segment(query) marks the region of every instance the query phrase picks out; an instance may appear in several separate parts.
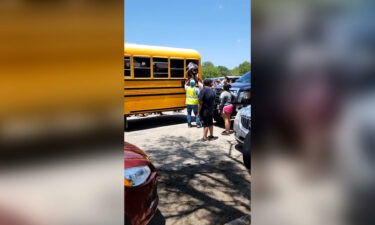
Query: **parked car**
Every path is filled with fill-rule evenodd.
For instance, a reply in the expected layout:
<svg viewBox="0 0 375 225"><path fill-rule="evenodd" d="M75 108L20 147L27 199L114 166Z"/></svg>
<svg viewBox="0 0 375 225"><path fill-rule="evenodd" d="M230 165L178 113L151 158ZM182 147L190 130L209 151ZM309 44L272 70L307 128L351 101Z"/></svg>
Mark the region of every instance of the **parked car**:
<svg viewBox="0 0 375 225"><path fill-rule="evenodd" d="M231 84L231 88L230 90L234 97L233 102L231 102L235 105L235 109L232 115L235 116L240 109L245 106L250 104L251 79L251 75L250 71L239 78L236 82ZM219 85L215 87L216 98L215 101L214 119L218 122L222 122L222 118L218 110L218 106L220 103L220 95L223 90L223 85Z"/></svg>
<svg viewBox="0 0 375 225"><path fill-rule="evenodd" d="M153 219L157 211L158 201L159 201L157 193L157 171L150 161L148 156L139 148L129 143L125 142L124 147L124 174L125 220L125 225L146 225Z"/></svg>
<svg viewBox="0 0 375 225"><path fill-rule="evenodd" d="M233 127L234 132L236 140L241 144L244 144L245 139L247 134L250 132L251 122L251 105L247 105L249 106L242 108L236 116L234 120Z"/></svg>

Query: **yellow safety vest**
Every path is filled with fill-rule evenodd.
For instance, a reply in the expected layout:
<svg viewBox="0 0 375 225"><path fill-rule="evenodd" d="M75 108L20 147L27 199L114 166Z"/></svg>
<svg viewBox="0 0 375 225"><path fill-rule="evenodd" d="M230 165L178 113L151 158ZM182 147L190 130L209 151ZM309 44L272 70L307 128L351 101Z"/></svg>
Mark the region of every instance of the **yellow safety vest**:
<svg viewBox="0 0 375 225"><path fill-rule="evenodd" d="M186 91L186 104L189 105L198 105L198 95L195 90L195 87L188 87Z"/></svg>

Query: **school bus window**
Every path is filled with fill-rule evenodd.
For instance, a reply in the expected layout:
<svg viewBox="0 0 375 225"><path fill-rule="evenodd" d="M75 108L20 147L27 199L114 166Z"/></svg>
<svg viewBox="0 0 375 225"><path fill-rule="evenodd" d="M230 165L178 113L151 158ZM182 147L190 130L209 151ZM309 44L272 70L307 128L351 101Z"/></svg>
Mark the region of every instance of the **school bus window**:
<svg viewBox="0 0 375 225"><path fill-rule="evenodd" d="M131 75L131 70L130 61L130 57L126 56L124 58L124 74L126 77L130 77Z"/></svg>
<svg viewBox="0 0 375 225"><path fill-rule="evenodd" d="M153 66L154 78L168 78L168 59L166 58L153 58Z"/></svg>
<svg viewBox="0 0 375 225"><path fill-rule="evenodd" d="M135 57L133 58L134 62L134 77L139 78L149 78L151 74L150 69L150 58L148 57Z"/></svg>
<svg viewBox="0 0 375 225"><path fill-rule="evenodd" d="M183 78L184 76L184 60L182 59L172 59L170 60L171 68L171 77L174 78Z"/></svg>
<svg viewBox="0 0 375 225"><path fill-rule="evenodd" d="M192 62L199 66L199 60L189 59L187 59L186 62L186 66L191 62Z"/></svg>

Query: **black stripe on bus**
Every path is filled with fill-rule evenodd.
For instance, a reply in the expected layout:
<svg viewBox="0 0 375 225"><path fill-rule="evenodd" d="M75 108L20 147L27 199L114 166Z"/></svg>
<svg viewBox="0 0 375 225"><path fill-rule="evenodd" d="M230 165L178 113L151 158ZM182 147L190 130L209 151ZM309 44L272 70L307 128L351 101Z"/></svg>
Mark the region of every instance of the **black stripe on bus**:
<svg viewBox="0 0 375 225"><path fill-rule="evenodd" d="M133 113L148 112L158 111L161 111L166 110L164 111L173 110L178 110L186 108L184 107L173 107L171 108L164 108L150 109L144 110L132 111L129 112Z"/></svg>
<svg viewBox="0 0 375 225"><path fill-rule="evenodd" d="M185 88L181 86L176 86L178 87L144 87L128 88L124 88L124 90L136 90L151 89L170 89L181 88Z"/></svg>
<svg viewBox="0 0 375 225"><path fill-rule="evenodd" d="M181 93L165 93L153 94L149 94L133 95L124 95L124 97L137 97L152 96L157 96L172 95L184 95L187 93L183 92L179 92Z"/></svg>

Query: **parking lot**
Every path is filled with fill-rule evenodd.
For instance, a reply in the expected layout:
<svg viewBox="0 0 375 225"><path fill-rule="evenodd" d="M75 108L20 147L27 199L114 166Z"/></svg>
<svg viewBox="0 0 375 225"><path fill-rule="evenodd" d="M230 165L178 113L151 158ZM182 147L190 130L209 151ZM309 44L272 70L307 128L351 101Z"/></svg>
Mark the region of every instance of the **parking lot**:
<svg viewBox="0 0 375 225"><path fill-rule="evenodd" d="M242 163L241 146L237 144L233 134L229 136L219 135L224 129L215 123L214 129L214 135L220 137L216 140L204 142L198 141L202 136L202 128L187 128L185 112L171 112L161 116L133 117L128 118L129 129L125 133L125 141L137 145L149 155L159 174L158 184L159 204L159 212L154 224L182 224L187 225L192 224L224 224L242 216L250 214L250 175Z"/></svg>

